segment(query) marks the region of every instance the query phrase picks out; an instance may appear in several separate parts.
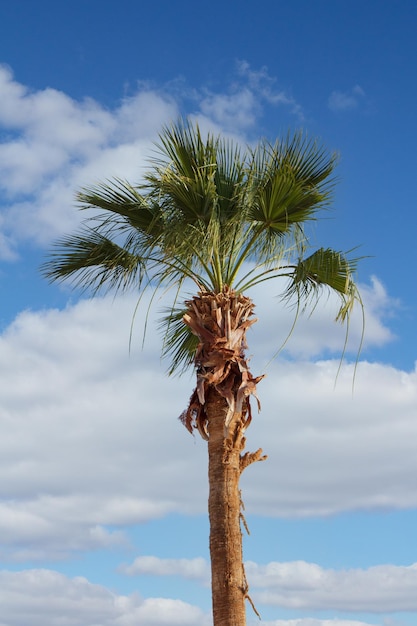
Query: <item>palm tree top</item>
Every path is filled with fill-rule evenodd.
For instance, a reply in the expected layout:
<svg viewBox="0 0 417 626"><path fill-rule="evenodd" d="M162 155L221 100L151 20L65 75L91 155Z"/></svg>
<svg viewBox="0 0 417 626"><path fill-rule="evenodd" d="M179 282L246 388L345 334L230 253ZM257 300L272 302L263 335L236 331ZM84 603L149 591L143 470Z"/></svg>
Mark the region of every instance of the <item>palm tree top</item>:
<svg viewBox="0 0 417 626"><path fill-rule="evenodd" d="M263 281L283 277L283 298L296 297L297 301L307 303L326 286L342 299L337 319L345 320L359 296L353 278L357 259L348 259L345 254L328 248L311 251L304 226L316 218L319 211L328 207L332 197L336 157L302 132L291 134L273 144L263 139L253 148L245 148L226 138L209 134L204 138L197 124L181 119L177 124L165 127L161 134L157 152L142 182L136 186L118 178L81 191L76 196L81 209L89 209L91 213L77 233L64 237L56 243L42 269L48 280L72 280L74 285L97 291L103 289L137 289L141 294L145 289L174 286L178 291L186 279L193 281L201 291L219 293L226 287L242 292ZM168 317L175 320L175 310L171 309Z"/></svg>

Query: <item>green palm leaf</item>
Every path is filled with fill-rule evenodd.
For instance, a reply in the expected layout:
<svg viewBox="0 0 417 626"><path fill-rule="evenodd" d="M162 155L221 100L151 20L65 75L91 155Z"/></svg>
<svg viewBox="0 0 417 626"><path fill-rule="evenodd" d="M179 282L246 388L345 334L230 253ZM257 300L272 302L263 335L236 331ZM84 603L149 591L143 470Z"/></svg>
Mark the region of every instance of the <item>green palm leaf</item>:
<svg viewBox="0 0 417 626"><path fill-rule="evenodd" d="M219 294L226 284L240 292L269 279L287 280L283 298L295 298L304 306L313 305L324 287L338 294L342 302L337 319L343 321L349 317L353 304L359 297L353 278L357 260L348 260L346 256L330 249L320 249L308 256L309 243L305 228L330 203L334 184L333 173L337 158L300 132L272 144L262 140L254 149L243 149L232 141L210 135L203 137L198 127L185 120L164 129L150 171L145 175L143 183L135 186L118 178L81 191L76 197L81 208L89 210L90 214L80 231L57 242L41 270L49 280L72 280L74 285L96 291L100 289L155 289L173 286L176 293L186 279L193 281L200 290ZM169 308L161 323L165 330L163 353L172 357L172 370L190 365L197 343L182 322L181 310ZM248 262L253 269L245 275Z"/></svg>
<svg viewBox="0 0 417 626"><path fill-rule="evenodd" d="M329 155L315 144L304 137L298 132L294 137L287 137L286 142L278 142L273 146L262 142L253 153L253 176L256 182L256 188L254 200L250 215L252 219L262 223L268 228L280 233L287 233L294 224L305 222L314 218L318 210L324 208L330 199L333 183L331 176L335 165L335 155Z"/></svg>
<svg viewBox="0 0 417 626"><path fill-rule="evenodd" d="M159 321L159 327L163 335L163 340L162 357L169 357L170 365L168 372L171 376L174 373L181 374L187 370L193 364L196 351L198 344L198 338L193 334L188 326L184 324L183 317L186 312L184 308L173 307L166 309L164 314Z"/></svg>
<svg viewBox="0 0 417 626"><path fill-rule="evenodd" d="M84 228L79 234L61 239L54 247L47 262L41 268L46 278L52 281L72 279L74 286L96 291L103 287L120 289L124 290L133 286L139 288L146 274L146 263L144 259L92 229Z"/></svg>
<svg viewBox="0 0 417 626"><path fill-rule="evenodd" d="M296 297L297 301L302 301L307 305L311 297L317 299L324 287L337 294L343 302L336 318L343 321L351 310L355 302L361 300L358 291L353 279L353 273L356 269L359 258L348 260L344 254L330 249L320 248L307 258L299 260L296 266L292 267L290 272L285 274L291 278L284 295L288 299Z"/></svg>

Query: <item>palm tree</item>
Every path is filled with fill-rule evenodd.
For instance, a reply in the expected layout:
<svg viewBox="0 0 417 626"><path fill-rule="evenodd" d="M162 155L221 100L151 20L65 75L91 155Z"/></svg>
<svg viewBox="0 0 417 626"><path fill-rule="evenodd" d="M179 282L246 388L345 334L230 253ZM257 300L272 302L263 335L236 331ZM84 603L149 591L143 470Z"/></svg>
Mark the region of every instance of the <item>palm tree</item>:
<svg viewBox="0 0 417 626"><path fill-rule="evenodd" d="M260 449L253 453L245 452L245 432L252 419L250 396L256 397L256 387L262 376L252 376L245 355L247 329L256 321L253 316L254 304L245 294L252 287L265 281L282 279L282 297L296 303L296 315L308 305L314 305L325 288L341 297L337 320L348 322L353 305L359 296L353 277L357 260L348 260L344 254L325 247L311 252L305 227L331 199L336 158L300 131L272 144L263 140L254 148L242 148L227 139L211 135L203 137L197 125L189 121L181 121L162 131L156 158L141 184L136 185L117 179L80 192L77 197L82 209L93 209L80 231L57 242L42 270L49 280L72 280L74 285L96 291L103 288L144 291L171 288L172 302L161 321L164 329L163 354L171 356L170 374L194 365L196 373L196 387L181 420L190 432L197 430L208 443L210 546L214 626L245 626L245 599L250 600L243 562L241 525L244 521L239 486L240 473L249 465L266 458ZM184 284L195 284L196 294L182 305L178 304Z"/></svg>

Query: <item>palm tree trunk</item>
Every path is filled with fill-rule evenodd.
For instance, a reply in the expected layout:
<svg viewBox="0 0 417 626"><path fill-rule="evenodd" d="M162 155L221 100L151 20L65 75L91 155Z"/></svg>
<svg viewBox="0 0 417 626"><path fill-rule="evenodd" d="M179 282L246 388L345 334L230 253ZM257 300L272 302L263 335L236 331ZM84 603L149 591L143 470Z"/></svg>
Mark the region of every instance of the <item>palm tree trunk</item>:
<svg viewBox="0 0 417 626"><path fill-rule="evenodd" d="M208 443L209 469L209 494L210 550L212 574L212 598L214 626L245 626L245 599L249 600L256 612L248 593L242 554L240 475L245 468L252 463L266 458L260 449L255 452L242 454L245 444L244 434L251 421L250 395L256 396L256 385L264 376L252 377L245 357L246 331L256 320L252 318L254 306L250 299L225 287L220 293L202 292L186 303L187 311L183 319L200 341L195 358L197 374L197 385L187 409L180 418L191 433L195 428Z"/></svg>
<svg viewBox="0 0 417 626"><path fill-rule="evenodd" d="M213 389L208 394L206 409L208 421L207 428L209 436L208 445L209 467L209 499L208 503L210 527L210 549L211 563L213 620L214 626L246 626L245 610L245 601L247 593L247 587L243 563L242 548L242 535L240 523L241 511L241 501L239 488L241 437L236 441L224 437L224 427L228 406L224 398Z"/></svg>

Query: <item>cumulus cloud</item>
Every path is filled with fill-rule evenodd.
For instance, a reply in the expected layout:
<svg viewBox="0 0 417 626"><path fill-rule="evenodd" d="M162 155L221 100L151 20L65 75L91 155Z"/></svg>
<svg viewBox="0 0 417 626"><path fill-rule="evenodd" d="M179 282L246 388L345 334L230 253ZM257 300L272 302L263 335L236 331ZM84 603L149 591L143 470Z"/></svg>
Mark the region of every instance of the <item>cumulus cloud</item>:
<svg viewBox="0 0 417 626"><path fill-rule="evenodd" d="M355 386L352 394L353 365L343 367L335 388L336 362L322 361L314 364L276 362L268 372L272 382L259 389L263 403L264 410L251 435L251 446L264 446L266 452L273 451L268 462L259 466L243 478L245 493L255 511L271 515L290 516L328 515L351 510L375 510L389 508L406 508L416 506L414 471L414 441L417 434L414 417L417 400L417 370L407 373L385 365L363 362L358 365Z"/></svg>
<svg viewBox="0 0 417 626"><path fill-rule="evenodd" d="M61 557L63 550L85 549L109 545L123 540L121 535L102 531L102 525L126 525L154 518L183 508L174 494L186 467L193 457L198 469L198 454L177 419L189 395L188 384L166 379L159 360L158 337L142 353L139 347L142 336L137 337L136 352L128 357L129 328L136 300L129 297L111 305L111 300L84 301L64 311L24 312L1 338L2 406L0 410L1 456L0 460L2 511L0 518L3 557L13 552L16 558L24 558L35 545L40 559L48 549L50 556ZM148 477L144 480L126 481L131 474Z"/></svg>
<svg viewBox="0 0 417 626"><path fill-rule="evenodd" d="M0 619L0 626L41 626L82 626L197 626L209 626L212 622L211 617L196 606L178 599L159 597L143 598L140 594L120 595L101 585L94 584L84 577L70 578L53 570L43 569L16 571L0 570L0 604L2 608ZM372 626L362 621L337 619L323 619L304 617L296 619L267 621L262 622L267 626ZM248 617L248 626L255 626L258 622Z"/></svg>
<svg viewBox="0 0 417 626"><path fill-rule="evenodd" d="M313 617L301 617L298 619L291 619L287 620L279 619L272 622L261 622L266 626L375 626L375 624L369 624L369 622L358 622L357 620L333 619L317 619Z"/></svg>
<svg viewBox="0 0 417 626"><path fill-rule="evenodd" d="M342 354L347 337L347 352L353 357L357 356L361 347L365 349L384 345L396 339L385 322L398 313L400 306L398 300L390 297L381 281L376 277L371 277L370 284L359 284L363 308L357 303L352 314L347 335L345 326L335 322L335 318L340 305L340 299L334 294L324 291L315 309L312 301L310 308L298 316L297 323L293 329L293 324L296 312L295 304L288 303L284 308L281 304L279 297L281 286L278 281L271 281L268 290L262 286L255 288L249 293L256 304L256 312L259 323L254 326L250 336L251 345L256 346L256 351L267 352L272 356L281 346L285 346L284 353L294 358L309 359L319 357L324 354ZM266 327L274 329L273 340L262 329Z"/></svg>
<svg viewBox="0 0 417 626"><path fill-rule="evenodd" d="M42 626L46 623L50 626L123 626L194 626L198 624L209 626L209 616L205 615L199 608L177 599L163 598L143 598L137 594L126 596L117 594L100 585L93 584L83 577L70 578L51 570L40 569L18 572L0 571L0 604L2 608L0 620L0 626Z"/></svg>
<svg viewBox="0 0 417 626"><path fill-rule="evenodd" d="M3 197L3 247L3 258L10 257L10 250L15 250L18 240L29 239L42 245L58 235L72 229L80 218L73 208L73 195L75 190L88 183L114 176L126 177L135 180L140 179L144 153L148 156L152 144L162 125L178 115L177 105L167 94L163 95L145 86L134 96L122 100L114 110L108 110L90 98L76 101L64 93L51 88L34 91L17 82L9 68L0 65L0 127L3 131L0 146L0 187Z"/></svg>
<svg viewBox="0 0 417 626"><path fill-rule="evenodd" d="M271 562L263 565L248 561L245 567L253 598L262 605L271 605L294 610L332 610L348 612L392 613L399 611L417 611L417 600L415 593L417 582L417 563L409 566L379 565L364 569L335 570L324 568L316 564L303 561L287 562ZM149 575L160 576L175 576L194 580L206 585L210 582L209 565L204 559L164 559L153 556L137 557L132 564L121 568L122 572L131 576Z"/></svg>
<svg viewBox="0 0 417 626"><path fill-rule="evenodd" d="M231 94L208 94L203 100L201 104L201 110L204 115L211 118L219 124L226 124L228 128L233 129L244 126L248 127L253 125L257 117L259 110L259 104L252 90L246 87L244 87Z"/></svg>
<svg viewBox="0 0 417 626"><path fill-rule="evenodd" d="M2 435L0 439L0 553L3 559L61 558L69 552L123 544L123 528L173 512L198 513L206 512L207 485L205 444L187 433L177 418L186 405L194 384L193 377L167 378L160 360L160 337L150 328L143 352L141 346L143 318L140 313L135 323L132 350L128 352L129 330L136 302L135 296L109 297L80 301L65 310L23 311L0 337L0 428ZM363 362L358 364L355 389L352 397L353 364L345 364L334 389L338 360L304 361L297 363L280 358L266 368L267 378L258 386L263 409L248 434L249 447L265 447L270 459L242 476L247 509L262 514L284 516L324 515L358 509L405 508L417 505L414 477L417 470L414 442L416 438L417 373L401 371L386 365ZM277 324L259 323L258 334L251 337L254 375L271 354L271 332Z"/></svg>
<svg viewBox="0 0 417 626"><path fill-rule="evenodd" d="M135 335L131 356L128 352L129 329L136 301L132 295L114 301L110 298L82 301L64 310L22 311L0 337L0 431L0 557L14 560L63 558L70 552L124 544L124 527L175 512L198 513L206 511L206 450L203 443L190 437L176 418L185 407L194 383L191 378L167 379L159 359L160 340L152 330L141 353L139 332ZM268 377L259 387L264 410L249 436L250 445L268 446L269 461L244 477L246 504L261 513L292 516L321 515L354 509L413 506L417 502L412 478L417 468L411 443L415 438L416 373L364 362L358 366L355 394L352 400L351 387L353 366L347 364L333 390L338 361L330 357L343 346L344 331L331 323L335 310L331 299L309 319L302 318L284 354L267 368ZM170 96L142 84L139 91L110 111L91 100L76 101L54 89L34 91L17 82L8 68L0 66L0 122L3 132L0 148L0 183L6 203L0 223L0 244L4 257L12 258L23 237L42 245L55 235L70 231L80 217L71 207L73 190L106 176L119 175L138 180L145 155L162 124L176 116L179 107ZM277 89L265 70L256 72L243 62L239 70L241 85L215 102L211 94L197 95L199 119L225 123L233 111L232 97L245 94L248 115L260 101L295 106L291 99ZM253 292L260 321L249 335L254 373L260 373L291 327L291 313L270 299L270 288ZM384 317L396 307L377 278L363 290L367 314L366 346L380 345L392 339ZM351 320L352 353L360 340L361 316ZM285 470L285 484L275 481ZM147 476L130 482L127 476ZM310 360L319 355L323 359L316 364ZM292 362L293 357L304 359L299 365ZM242 118L239 130L247 128Z"/></svg>
<svg viewBox="0 0 417 626"><path fill-rule="evenodd" d="M253 595L260 603L295 609L319 609L379 613L417 610L417 600L415 593L417 582L417 564L406 566L382 565L371 567L367 569L335 570L327 570L315 564L299 561L297 562L283 563L273 562L263 566L250 562L246 563L247 576L250 581ZM262 591L254 590L261 587Z"/></svg>
<svg viewBox="0 0 417 626"><path fill-rule="evenodd" d="M333 111L346 111L354 109L358 107L365 97L365 92L359 85L355 85L352 89L344 92L340 91L333 91L330 95L328 101L328 107Z"/></svg>
<svg viewBox="0 0 417 626"><path fill-rule="evenodd" d="M75 189L107 178L118 177L139 182L159 132L163 125L178 118L182 97L167 85L163 90L141 82L135 95L124 98L111 110L90 98L76 100L64 93L52 88L32 90L17 81L9 67L0 64L0 128L2 132L0 144L0 189L2 193L2 217L0 221L0 255L5 261L14 259L22 242L29 240L41 246L46 245L54 238L73 229L80 219L80 215L73 209ZM239 135L253 125L264 104L275 106L284 105L297 112L299 107L292 98L274 89L272 80L265 69L258 71L252 70L247 63L240 63L236 84L227 93L193 90L194 114L202 125L220 130L225 129Z"/></svg>
<svg viewBox="0 0 417 626"><path fill-rule="evenodd" d="M128 354L129 327L137 300L128 295L113 302L111 298L82 301L63 310L22 311L0 337L0 557L4 561L62 559L75 552L125 545L124 528L172 513L205 513L207 500L206 449L202 441L192 439L176 419L185 406L193 386L193 379L167 379L159 359L160 340L152 329L142 352L140 330L134 336L132 354ZM268 378L259 385L264 410L249 436L249 447L268 446L269 461L244 477L244 493L248 510L279 516L323 515L357 509L416 506L414 479L417 469L414 451L417 374L363 361L359 364L354 398L351 393L352 365L345 366L334 391L338 361L328 357L343 345L343 331L329 323L335 312L331 299L310 319L302 318L284 354L267 368ZM0 185L3 209L0 218L0 258L13 261L26 241L42 246L58 235L73 230L81 216L72 208L74 190L107 177L118 176L138 181L157 134L163 124L178 116L180 98L142 83L136 93L109 110L91 99L77 100L55 89L31 90L17 81L8 67L0 66ZM71 579L50 570L28 570L21 572L0 572L0 626L56 626L144 626L209 625L209 617L195 606L176 599L122 596L82 578ZM283 106L300 120L303 110L288 92L278 89L266 69L256 71L242 61L235 83L227 93L194 92L195 114L203 126L221 130L226 126L239 138L251 129L265 106ZM254 368L263 368L292 325L290 312L272 306L269 292L255 292L260 321L250 337ZM141 574L178 575L208 584L208 567L203 559L166 559L142 555L120 570L132 576ZM396 306L377 278L362 290L368 313L365 346L380 345L394 339L384 321ZM368 626L361 622L306 618L265 622L269 626ZM252 565L260 582L257 593L270 594L268 602L275 604L281 593L277 580L270 583L264 566ZM356 106L364 95L358 87L347 93L333 93L328 105L342 111ZM360 337L360 317L355 316L351 328L353 353ZM322 570L321 575L333 589L340 574ZM373 574L397 579L399 572L381 569ZM361 573L347 572L347 581L353 585ZM406 588L410 570L402 567ZM319 354L323 359L316 364L310 361Z"/></svg>
<svg viewBox="0 0 417 626"><path fill-rule="evenodd" d="M120 571L125 574L130 576L143 575L149 574L159 576L180 576L187 579L198 580L208 584L210 580L210 568L208 563L202 557L191 559L164 559L153 556L141 556L136 558L131 565L125 565L121 566Z"/></svg>
<svg viewBox="0 0 417 626"><path fill-rule="evenodd" d="M302 108L290 94L284 90L277 89L275 79L270 76L266 67L256 71L245 61L240 61L237 65L238 79L234 81L228 93L218 93L207 90L199 103L199 108L202 115L212 120L221 127L226 129L230 132L243 131L252 127L259 118L264 107L268 105L286 107L296 118L299 123L303 118Z"/></svg>

